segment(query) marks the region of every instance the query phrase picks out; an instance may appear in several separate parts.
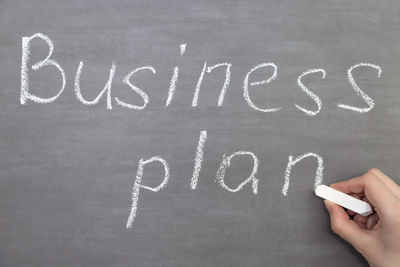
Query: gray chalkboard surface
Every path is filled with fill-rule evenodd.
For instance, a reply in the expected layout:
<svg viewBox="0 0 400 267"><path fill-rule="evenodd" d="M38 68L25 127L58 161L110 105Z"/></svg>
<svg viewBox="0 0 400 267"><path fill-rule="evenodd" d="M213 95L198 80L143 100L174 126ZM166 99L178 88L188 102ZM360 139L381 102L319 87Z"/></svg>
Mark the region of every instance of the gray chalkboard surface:
<svg viewBox="0 0 400 267"><path fill-rule="evenodd" d="M3 1L0 8L0 266L367 266L366 262L346 243L332 233L322 200L313 195L313 186L322 182L326 184L356 176L373 167L378 167L399 182L400 120L400 4L396 1L115 1Z"/></svg>

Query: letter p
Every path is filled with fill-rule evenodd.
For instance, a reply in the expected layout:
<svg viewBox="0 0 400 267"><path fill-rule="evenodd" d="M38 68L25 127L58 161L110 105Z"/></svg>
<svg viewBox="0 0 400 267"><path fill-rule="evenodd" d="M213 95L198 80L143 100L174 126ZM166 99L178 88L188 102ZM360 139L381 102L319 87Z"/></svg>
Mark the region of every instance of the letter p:
<svg viewBox="0 0 400 267"><path fill-rule="evenodd" d="M132 228L133 223L137 213L137 204L139 196L140 189L146 189L155 192L159 191L167 185L169 177L169 168L168 164L165 160L158 156L155 156L145 161L142 157L139 161L137 172L133 187L132 194L132 200L131 211L126 224L126 228L128 229ZM164 179L157 187L153 187L142 185L141 181L143 174L144 165L150 163L159 161L164 167Z"/></svg>

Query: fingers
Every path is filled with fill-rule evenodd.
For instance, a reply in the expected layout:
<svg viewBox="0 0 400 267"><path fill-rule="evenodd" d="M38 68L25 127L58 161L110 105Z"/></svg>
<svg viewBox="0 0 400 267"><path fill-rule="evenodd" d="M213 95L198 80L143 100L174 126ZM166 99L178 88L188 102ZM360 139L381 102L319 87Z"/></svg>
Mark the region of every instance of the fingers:
<svg viewBox="0 0 400 267"><path fill-rule="evenodd" d="M376 207L378 212L383 214L385 216L390 216L394 209L393 205L398 201L398 199L382 180L383 179L377 177L376 170L374 169L359 177L354 178L349 180L337 183L331 185L331 187L341 191L348 194L354 194L364 193L366 197L372 205Z"/></svg>
<svg viewBox="0 0 400 267"><path fill-rule="evenodd" d="M391 191L396 197L400 198L400 187L390 178L381 171L378 169L374 168L369 171L370 175L374 175L384 183Z"/></svg>
<svg viewBox="0 0 400 267"><path fill-rule="evenodd" d="M369 244L369 238L367 233L361 228L359 226L355 221L351 220L343 208L330 201L325 200L325 205L330 215L331 227L334 232L353 245L356 249L360 250Z"/></svg>
<svg viewBox="0 0 400 267"><path fill-rule="evenodd" d="M353 220L358 224L360 228L365 229L372 230L377 225L379 221L379 217L377 213L373 213L372 215L368 216L364 216L357 214L353 217Z"/></svg>

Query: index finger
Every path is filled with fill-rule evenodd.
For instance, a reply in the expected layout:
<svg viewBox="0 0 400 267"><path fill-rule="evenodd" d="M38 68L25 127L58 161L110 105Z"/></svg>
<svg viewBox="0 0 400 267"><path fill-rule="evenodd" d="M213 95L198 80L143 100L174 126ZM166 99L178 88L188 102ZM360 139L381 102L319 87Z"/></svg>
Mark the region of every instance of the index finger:
<svg viewBox="0 0 400 267"><path fill-rule="evenodd" d="M391 191L396 197L400 198L400 187L389 177L381 171L378 169L374 168L368 171L370 173L380 179Z"/></svg>
<svg viewBox="0 0 400 267"><path fill-rule="evenodd" d="M353 178L349 180L336 183L331 185L332 187L343 192L347 194L356 193L358 194L363 193L371 203L372 205L376 207L378 213L384 216L388 216L392 213L394 209L394 205L396 202L396 198L386 185L378 178L374 175L368 172L360 177Z"/></svg>

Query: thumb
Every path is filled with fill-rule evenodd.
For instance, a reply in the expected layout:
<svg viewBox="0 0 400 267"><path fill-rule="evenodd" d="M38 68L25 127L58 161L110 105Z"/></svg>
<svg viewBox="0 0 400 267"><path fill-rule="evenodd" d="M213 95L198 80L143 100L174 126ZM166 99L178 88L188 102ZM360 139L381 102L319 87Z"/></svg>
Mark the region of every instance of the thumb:
<svg viewBox="0 0 400 267"><path fill-rule="evenodd" d="M331 226L332 231L351 244L359 251L365 250L366 246L368 246L368 236L366 232L358 226L358 224L351 219L342 207L328 200L324 200L325 204L330 216Z"/></svg>

